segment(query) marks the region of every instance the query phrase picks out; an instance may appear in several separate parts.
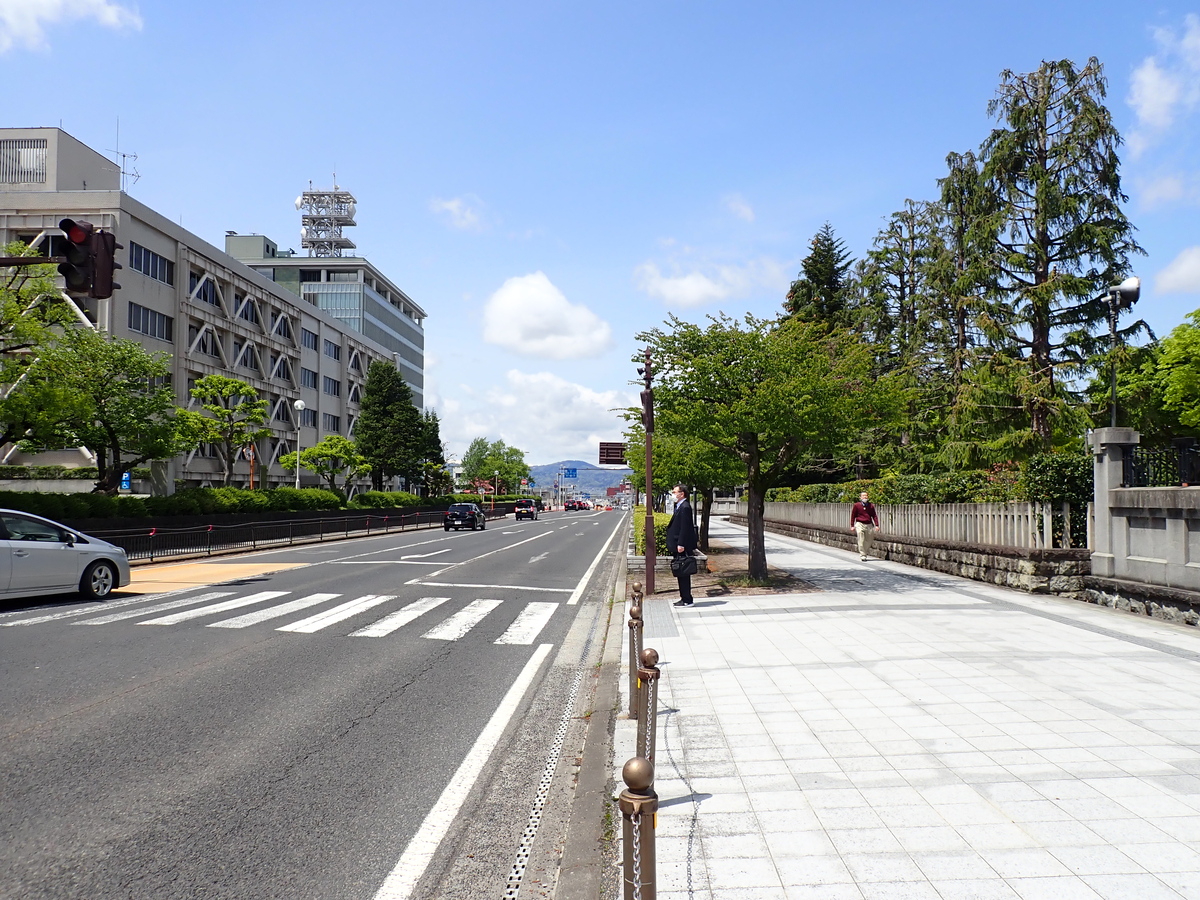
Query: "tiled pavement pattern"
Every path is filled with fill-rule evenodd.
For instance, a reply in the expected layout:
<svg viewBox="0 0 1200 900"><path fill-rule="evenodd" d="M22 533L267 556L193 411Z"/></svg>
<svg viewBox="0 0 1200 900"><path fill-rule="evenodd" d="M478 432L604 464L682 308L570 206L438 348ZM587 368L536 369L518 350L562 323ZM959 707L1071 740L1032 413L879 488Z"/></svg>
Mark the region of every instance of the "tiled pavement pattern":
<svg viewBox="0 0 1200 900"><path fill-rule="evenodd" d="M850 554L769 534L768 559L825 589L818 593L700 599L691 610L673 610L676 636L649 625L646 643L662 655L656 789L661 803L657 832L659 899L758 898L905 900L1146 900L1200 897L1200 633L1058 598L1040 598L879 561L861 563ZM633 754L635 723L621 720L616 734L615 771ZM745 530L714 522L714 536L744 547Z"/></svg>

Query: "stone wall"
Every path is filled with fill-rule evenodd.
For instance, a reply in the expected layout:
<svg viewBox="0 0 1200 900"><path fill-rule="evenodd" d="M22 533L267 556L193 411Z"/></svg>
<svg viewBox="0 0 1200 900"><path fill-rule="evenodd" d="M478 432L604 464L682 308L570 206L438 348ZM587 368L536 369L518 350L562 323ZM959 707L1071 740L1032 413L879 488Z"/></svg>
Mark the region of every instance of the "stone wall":
<svg viewBox="0 0 1200 900"><path fill-rule="evenodd" d="M1034 593L1055 593L1083 599L1084 580L1090 573L1090 551L1085 549L1040 549L974 545L956 542L876 534L873 553L880 558ZM857 553L856 537L853 530L820 525L787 523L767 519L764 523L766 530ZM730 522L746 525L745 516L730 516Z"/></svg>

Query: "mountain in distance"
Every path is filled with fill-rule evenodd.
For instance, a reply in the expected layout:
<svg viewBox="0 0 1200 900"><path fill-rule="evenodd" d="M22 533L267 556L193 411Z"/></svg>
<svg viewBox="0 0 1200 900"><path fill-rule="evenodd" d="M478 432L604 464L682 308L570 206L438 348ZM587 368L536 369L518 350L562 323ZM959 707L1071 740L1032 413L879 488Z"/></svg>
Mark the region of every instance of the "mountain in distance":
<svg viewBox="0 0 1200 900"><path fill-rule="evenodd" d="M566 460L559 462L530 467L531 477L536 481L536 490L548 490L552 488L561 468L574 468L577 472L576 479L563 479L563 485L569 488L573 487L578 494L588 493L593 497L604 496L608 487L614 487L632 476L632 470L626 467L616 468L601 468L591 463L580 460Z"/></svg>

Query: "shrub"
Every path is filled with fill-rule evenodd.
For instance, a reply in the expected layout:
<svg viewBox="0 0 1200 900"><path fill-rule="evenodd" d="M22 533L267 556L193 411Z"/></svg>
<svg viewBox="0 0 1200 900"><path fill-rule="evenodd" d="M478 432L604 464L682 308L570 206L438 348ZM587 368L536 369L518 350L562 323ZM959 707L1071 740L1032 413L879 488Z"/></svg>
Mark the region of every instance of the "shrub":
<svg viewBox="0 0 1200 900"><path fill-rule="evenodd" d="M85 502L88 509L87 518L106 518L114 516L117 510L117 498L106 494L93 493L79 495Z"/></svg>
<svg viewBox="0 0 1200 900"><path fill-rule="evenodd" d="M121 496L116 498L116 515L120 517L133 518L140 518L148 515L146 504L143 498L126 496Z"/></svg>
<svg viewBox="0 0 1200 900"><path fill-rule="evenodd" d="M359 494L352 498L349 504L351 508L373 508L378 509L412 507L424 505L426 501L408 492L394 492L368 491Z"/></svg>
<svg viewBox="0 0 1200 900"><path fill-rule="evenodd" d="M666 531L671 519L671 514L655 512L653 517L656 549L656 555L665 557L672 555L668 550L666 540ZM645 506L636 506L633 512L633 525L635 552L638 555L644 555L646 551L645 531L644 527L645 515Z"/></svg>

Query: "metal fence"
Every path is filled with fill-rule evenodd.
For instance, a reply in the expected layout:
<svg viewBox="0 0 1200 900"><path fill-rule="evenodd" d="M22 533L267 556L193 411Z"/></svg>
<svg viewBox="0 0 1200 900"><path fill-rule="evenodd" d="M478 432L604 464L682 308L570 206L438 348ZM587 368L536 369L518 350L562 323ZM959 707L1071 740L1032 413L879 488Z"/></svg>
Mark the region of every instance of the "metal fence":
<svg viewBox="0 0 1200 900"><path fill-rule="evenodd" d="M89 534L124 548L130 560L153 560L184 556L208 556L218 552L241 549L253 550L268 547L433 527L444 523L445 511L434 510L400 515L359 512L303 519L184 527L157 527L105 531L91 530Z"/></svg>
<svg viewBox="0 0 1200 900"><path fill-rule="evenodd" d="M1175 446L1168 448L1149 448L1138 446L1123 447L1122 487L1137 487L1184 486L1200 484L1200 452L1191 438L1174 441Z"/></svg>
<svg viewBox="0 0 1200 900"><path fill-rule="evenodd" d="M1016 502L1012 503L990 503L877 505L881 534L984 545L1026 548L1077 547L1085 542L1072 540L1070 507L1066 502L1056 505L1049 502ZM850 503L813 503L769 502L764 504L764 515L767 520L849 529ZM737 513L745 515L747 504L738 503Z"/></svg>

